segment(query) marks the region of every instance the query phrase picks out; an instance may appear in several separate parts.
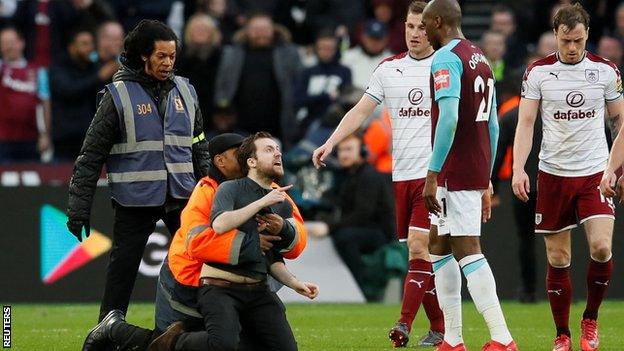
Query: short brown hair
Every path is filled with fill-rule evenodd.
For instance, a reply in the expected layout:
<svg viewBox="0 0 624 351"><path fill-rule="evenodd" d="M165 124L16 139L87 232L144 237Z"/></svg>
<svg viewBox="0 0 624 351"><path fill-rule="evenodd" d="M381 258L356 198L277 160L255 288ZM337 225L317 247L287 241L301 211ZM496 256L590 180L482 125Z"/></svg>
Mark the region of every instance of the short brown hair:
<svg viewBox="0 0 624 351"><path fill-rule="evenodd" d="M427 4L427 2L415 0L417 1L413 1L408 5L408 9L407 13L410 14L422 14Z"/></svg>
<svg viewBox="0 0 624 351"><path fill-rule="evenodd" d="M577 26L580 23L584 25L586 30L589 28L589 15L585 9L578 3L571 5L566 5L560 8L555 14L553 18L553 27L556 32L560 25L564 25L567 29L567 31L571 30Z"/></svg>
<svg viewBox="0 0 624 351"><path fill-rule="evenodd" d="M249 170L247 163L247 159L256 157L256 148L255 141L259 139L269 138L273 140L273 136L267 132L262 131L251 135L245 138L239 147L237 151L237 160L242 171L245 175Z"/></svg>

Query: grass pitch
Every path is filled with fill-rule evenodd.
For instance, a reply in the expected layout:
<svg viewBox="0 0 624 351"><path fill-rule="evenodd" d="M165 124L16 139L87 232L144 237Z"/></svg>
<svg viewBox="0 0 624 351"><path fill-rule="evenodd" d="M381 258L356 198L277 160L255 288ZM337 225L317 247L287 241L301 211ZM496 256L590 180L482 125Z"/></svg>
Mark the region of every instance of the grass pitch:
<svg viewBox="0 0 624 351"><path fill-rule="evenodd" d="M288 317L302 351L315 350L392 350L386 334L398 317L400 306L375 304L353 305L324 304L320 305L287 305ZM46 304L40 305L14 304L12 310L12 349L28 351L80 350L86 333L94 324L98 311L98 304ZM551 350L554 331L548 303L525 305L508 302L503 304L508 324L520 350ZM606 301L600 310L601 351L624 350L624 301ZM478 350L489 338L486 326L472 303L464 303L464 339L469 350ZM149 304L132 304L128 313L128 322L149 328L153 327L153 306ZM571 320L574 348L578 350L579 325L584 303L577 303L572 307ZM428 327L424 313L420 313L413 328L411 340L408 349L413 349L418 338Z"/></svg>

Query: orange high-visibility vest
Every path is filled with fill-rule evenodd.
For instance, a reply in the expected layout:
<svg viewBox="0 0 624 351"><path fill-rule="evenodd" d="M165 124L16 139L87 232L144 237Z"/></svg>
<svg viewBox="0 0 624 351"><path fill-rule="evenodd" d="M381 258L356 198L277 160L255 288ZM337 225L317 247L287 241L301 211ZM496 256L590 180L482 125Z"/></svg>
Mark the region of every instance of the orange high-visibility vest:
<svg viewBox="0 0 624 351"><path fill-rule="evenodd" d="M512 178L513 156L513 147L511 146L505 150L505 156L502 164L498 174L500 180L506 180ZM505 101L499 108L498 115L501 117L510 111L519 106L520 98L519 96L515 96Z"/></svg>
<svg viewBox="0 0 624 351"><path fill-rule="evenodd" d="M392 129L390 117L388 110L384 109L381 117L372 121L365 132L363 139L369 153L368 161L381 173L392 173L392 153L391 149L392 137Z"/></svg>

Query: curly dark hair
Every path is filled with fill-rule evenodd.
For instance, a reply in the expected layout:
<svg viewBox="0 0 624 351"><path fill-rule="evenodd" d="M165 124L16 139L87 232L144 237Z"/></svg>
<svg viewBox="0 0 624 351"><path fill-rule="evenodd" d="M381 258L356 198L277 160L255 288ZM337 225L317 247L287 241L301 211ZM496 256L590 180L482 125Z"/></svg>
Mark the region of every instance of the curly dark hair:
<svg viewBox="0 0 624 351"><path fill-rule="evenodd" d="M144 63L142 57L149 57L152 53L154 49L154 43L157 41L175 41L176 49L179 45L178 38L171 28L162 22L154 20L141 20L135 28L127 34L124 40L124 51L122 54L122 62L127 66L133 69L139 69L143 67Z"/></svg>
<svg viewBox="0 0 624 351"><path fill-rule="evenodd" d="M237 158L238 162L243 174L247 174L249 170L247 163L247 159L256 157L256 148L255 141L259 139L270 138L268 139L273 139L273 136L269 132L260 131L245 138L240 146L237 151Z"/></svg>

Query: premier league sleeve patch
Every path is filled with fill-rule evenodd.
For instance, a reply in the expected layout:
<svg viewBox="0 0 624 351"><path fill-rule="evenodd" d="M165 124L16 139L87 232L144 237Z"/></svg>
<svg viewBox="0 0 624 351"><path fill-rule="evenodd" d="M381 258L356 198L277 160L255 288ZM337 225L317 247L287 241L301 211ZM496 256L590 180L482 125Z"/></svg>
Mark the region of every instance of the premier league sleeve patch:
<svg viewBox="0 0 624 351"><path fill-rule="evenodd" d="M450 87L450 77L449 70L447 69L440 69L433 73L434 77L434 87L436 91Z"/></svg>

